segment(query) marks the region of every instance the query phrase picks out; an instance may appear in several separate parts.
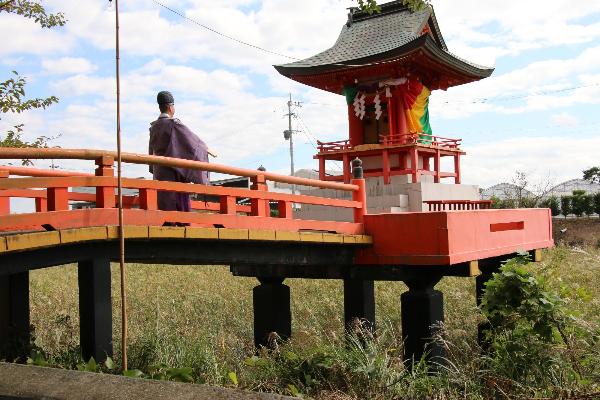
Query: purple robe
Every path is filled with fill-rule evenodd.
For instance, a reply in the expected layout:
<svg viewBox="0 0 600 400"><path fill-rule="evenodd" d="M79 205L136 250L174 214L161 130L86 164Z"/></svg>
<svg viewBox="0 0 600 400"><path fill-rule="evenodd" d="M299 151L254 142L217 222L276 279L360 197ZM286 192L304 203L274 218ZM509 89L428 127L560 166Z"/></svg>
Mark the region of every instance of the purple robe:
<svg viewBox="0 0 600 400"><path fill-rule="evenodd" d="M153 155L208 162L207 145L187 127L176 118L171 118L166 114L161 114L157 120L151 123L150 129L149 154ZM155 180L203 184L209 184L208 172L200 170L161 166L149 166ZM190 211L191 207L190 197L188 193L159 191L157 197L159 209L169 211Z"/></svg>

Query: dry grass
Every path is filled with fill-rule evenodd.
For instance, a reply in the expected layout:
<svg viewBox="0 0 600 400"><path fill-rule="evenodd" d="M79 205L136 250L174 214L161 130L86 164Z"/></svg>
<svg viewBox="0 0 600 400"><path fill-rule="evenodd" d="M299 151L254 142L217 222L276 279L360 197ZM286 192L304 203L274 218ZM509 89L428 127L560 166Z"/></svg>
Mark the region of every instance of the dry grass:
<svg viewBox="0 0 600 400"><path fill-rule="evenodd" d="M245 359L254 354L252 332L252 289L257 283L256 279L235 277L224 266L176 266L128 264L127 269L127 282L130 348L130 365L143 368L151 364L165 363L170 366L193 366L195 381L228 385L227 372L235 370L242 386L255 389L287 391L282 379L269 382L262 374L259 378L245 363ZM75 264L31 272L31 319L35 328L36 344L47 353L68 364L65 354L70 352L72 360L79 341L77 271ZM293 337L286 348L299 354L309 354L323 348L344 347L342 281L290 279L286 281L292 292ZM564 295L581 318L596 324L600 323L600 252L596 249L578 249L559 247L546 253L545 261L534 266L538 273L548 276L553 286ZM436 288L444 292L446 324L449 341L458 345L474 343L480 315L475 304L474 278L444 278ZM407 288L402 282L377 282L376 287L377 327L388 327L397 333L400 325L400 296ZM113 329L115 341L115 354L119 353L120 328L119 279L118 268L113 265ZM353 397L348 388L322 387L317 396L324 399L348 399ZM465 359L477 356L466 354Z"/></svg>

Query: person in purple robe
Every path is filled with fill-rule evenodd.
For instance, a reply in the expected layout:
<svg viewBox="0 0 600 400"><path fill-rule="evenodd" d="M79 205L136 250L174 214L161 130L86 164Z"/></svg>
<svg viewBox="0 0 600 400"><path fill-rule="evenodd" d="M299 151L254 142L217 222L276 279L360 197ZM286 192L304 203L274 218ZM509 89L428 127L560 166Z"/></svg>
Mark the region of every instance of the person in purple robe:
<svg viewBox="0 0 600 400"><path fill-rule="evenodd" d="M150 124L149 154L153 155L208 162L209 151L205 143L185 125L178 119L174 117L175 112L174 99L171 93L167 91L160 91L157 96L160 113L158 119ZM209 177L208 172L197 169L190 169L155 165L151 165L150 170L155 180L203 184L209 184ZM159 191L157 195L158 209L169 211L191 211L191 202L189 193Z"/></svg>

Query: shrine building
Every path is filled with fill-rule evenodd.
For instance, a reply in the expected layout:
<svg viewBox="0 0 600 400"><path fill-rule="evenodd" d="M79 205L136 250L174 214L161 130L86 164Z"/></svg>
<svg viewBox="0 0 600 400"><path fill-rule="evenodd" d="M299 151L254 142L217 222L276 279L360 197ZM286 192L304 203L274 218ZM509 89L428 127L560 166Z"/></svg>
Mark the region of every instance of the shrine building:
<svg viewBox="0 0 600 400"><path fill-rule="evenodd" d="M428 6L419 11L411 11L398 0L380 5L381 12L372 14L352 8L337 40L331 48L304 60L274 66L283 75L300 83L345 96L348 110L349 134L347 139L331 142L318 142L318 153L313 157L319 161L319 176L321 180L350 182L351 161L358 156L363 162L365 178L377 181L370 184L394 185L417 184L423 182L461 184L460 157L466 154L461 148L461 138L445 138L432 129L429 120L429 97L432 91L474 82L492 75L493 68L483 67L460 58L448 51L432 7ZM471 201L478 197L478 191L445 189L439 194ZM327 175L325 169L325 161L342 161L342 175ZM380 189L381 194L408 194L409 189L405 187L395 189ZM442 171L442 158L451 157L452 171ZM409 211L421 211L420 206L413 206Z"/></svg>

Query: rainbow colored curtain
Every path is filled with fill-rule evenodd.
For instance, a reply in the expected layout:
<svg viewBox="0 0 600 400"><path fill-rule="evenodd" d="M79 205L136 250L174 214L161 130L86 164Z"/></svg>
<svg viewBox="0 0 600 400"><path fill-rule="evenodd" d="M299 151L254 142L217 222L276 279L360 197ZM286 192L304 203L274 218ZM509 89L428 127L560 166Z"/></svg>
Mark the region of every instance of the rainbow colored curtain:
<svg viewBox="0 0 600 400"><path fill-rule="evenodd" d="M400 87L401 99L406 120L406 128L409 134L420 133L420 142L425 143L430 143L431 139L432 131L429 120L429 110L428 110L430 90L420 82L416 80L411 80Z"/></svg>

